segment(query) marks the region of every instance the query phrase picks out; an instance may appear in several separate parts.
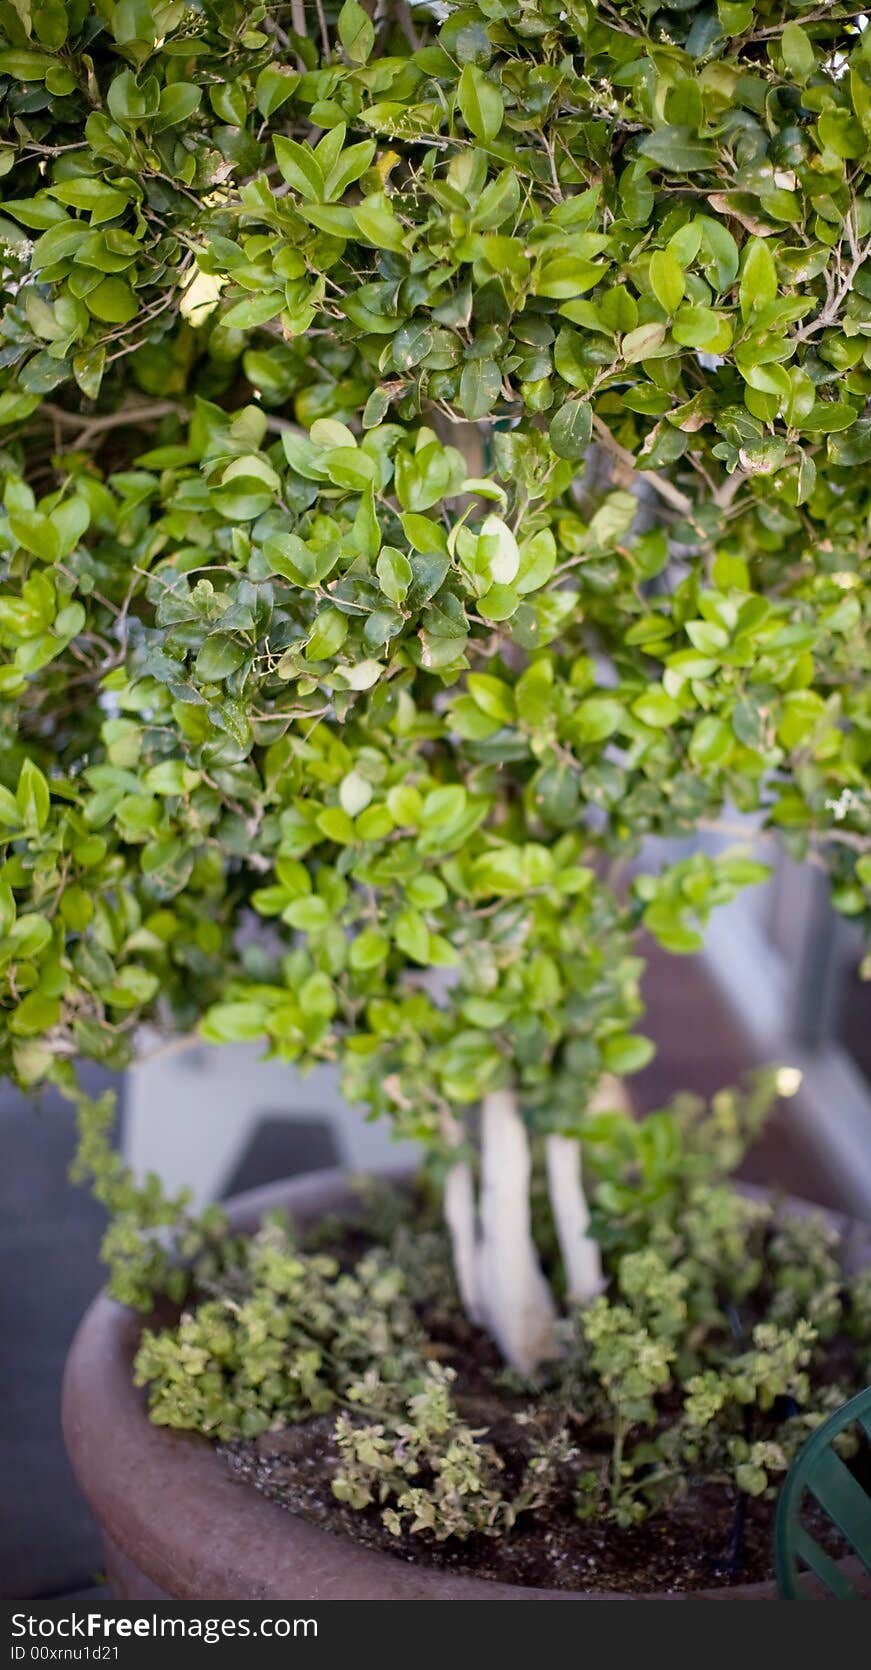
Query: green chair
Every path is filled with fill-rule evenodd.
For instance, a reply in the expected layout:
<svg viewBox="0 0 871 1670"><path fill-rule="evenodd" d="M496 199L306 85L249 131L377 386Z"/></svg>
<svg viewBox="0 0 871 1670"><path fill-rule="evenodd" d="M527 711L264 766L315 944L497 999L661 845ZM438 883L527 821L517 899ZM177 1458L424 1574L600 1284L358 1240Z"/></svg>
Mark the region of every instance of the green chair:
<svg viewBox="0 0 871 1670"><path fill-rule="evenodd" d="M832 1521L867 1572L871 1575L871 1497L835 1451L833 1439L855 1423L871 1442L871 1386L844 1405L815 1431L793 1462L779 1499L775 1527L775 1562L780 1599L823 1598L850 1599L867 1598L859 1594L840 1563L821 1548L800 1521L805 1492L810 1494ZM830 1595L813 1596L807 1586L808 1569Z"/></svg>

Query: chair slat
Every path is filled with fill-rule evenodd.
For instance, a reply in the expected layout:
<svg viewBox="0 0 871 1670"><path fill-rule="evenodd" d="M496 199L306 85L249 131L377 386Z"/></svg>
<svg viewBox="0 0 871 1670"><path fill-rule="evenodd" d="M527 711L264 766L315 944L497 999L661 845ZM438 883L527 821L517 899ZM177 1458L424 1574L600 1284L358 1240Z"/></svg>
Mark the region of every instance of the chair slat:
<svg viewBox="0 0 871 1670"><path fill-rule="evenodd" d="M796 1533L795 1544L796 1553L828 1589L836 1599L858 1599L856 1592L835 1561L822 1549L803 1527L799 1526Z"/></svg>
<svg viewBox="0 0 871 1670"><path fill-rule="evenodd" d="M805 1494L810 1492L858 1556L867 1571L871 1574L871 1496L840 1458L833 1446L835 1440L851 1426L859 1428L871 1441L871 1385L837 1410L815 1430L794 1460L780 1494L775 1525L774 1548L779 1591L781 1599L814 1599L807 1586L805 1566L814 1574L832 1597L840 1599L864 1598L864 1579L858 1592L849 1581L840 1562L826 1554L802 1524L802 1507Z"/></svg>
<svg viewBox="0 0 871 1670"><path fill-rule="evenodd" d="M807 1487L863 1561L867 1570L871 1571L871 1500L833 1449L827 1447L816 1459L807 1479Z"/></svg>

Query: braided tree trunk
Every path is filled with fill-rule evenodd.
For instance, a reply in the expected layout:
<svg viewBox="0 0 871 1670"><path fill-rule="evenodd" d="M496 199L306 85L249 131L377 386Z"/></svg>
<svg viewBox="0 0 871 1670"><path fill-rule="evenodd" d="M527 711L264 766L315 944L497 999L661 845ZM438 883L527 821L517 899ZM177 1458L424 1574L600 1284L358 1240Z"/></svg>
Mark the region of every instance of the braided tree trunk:
<svg viewBox="0 0 871 1670"><path fill-rule="evenodd" d="M457 1284L466 1314L491 1334L510 1367L526 1375L555 1350L556 1304L540 1264L532 1233L529 1186L531 1167L528 1135L512 1091L497 1091L484 1098L481 1114L481 1188L477 1203L471 1167L460 1160L450 1170L445 1184L444 1211L451 1238ZM554 1133L546 1141L548 1187L565 1273L569 1301L583 1305L589 1303L604 1286L599 1248L589 1232L589 1211L583 1187L580 1142ZM618 1081L605 1077L597 1088L591 1106L626 1106Z"/></svg>

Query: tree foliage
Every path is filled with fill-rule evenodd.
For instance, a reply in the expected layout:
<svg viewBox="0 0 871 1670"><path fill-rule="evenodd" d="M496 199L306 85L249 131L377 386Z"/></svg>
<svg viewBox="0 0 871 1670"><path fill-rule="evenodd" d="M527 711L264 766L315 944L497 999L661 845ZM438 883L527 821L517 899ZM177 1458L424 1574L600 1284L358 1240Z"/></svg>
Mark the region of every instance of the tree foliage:
<svg viewBox="0 0 871 1670"><path fill-rule="evenodd" d="M614 873L648 835L689 834L733 803L831 873L836 906L867 919L871 897L870 714L867 619L871 356L871 39L846 5L482 0L434 21L427 8L326 6L326 34L302 5L5 0L0 6L0 235L3 241L0 763L0 1065L22 1082L67 1081L77 1053L122 1065L145 1017L221 1040L262 1039L284 1060L343 1059L351 1092L423 1137L511 1077L531 1118L571 1130L597 1077L645 1063L634 936L643 926L675 953L698 948L711 909L766 872L748 853L690 857L621 889Z"/></svg>

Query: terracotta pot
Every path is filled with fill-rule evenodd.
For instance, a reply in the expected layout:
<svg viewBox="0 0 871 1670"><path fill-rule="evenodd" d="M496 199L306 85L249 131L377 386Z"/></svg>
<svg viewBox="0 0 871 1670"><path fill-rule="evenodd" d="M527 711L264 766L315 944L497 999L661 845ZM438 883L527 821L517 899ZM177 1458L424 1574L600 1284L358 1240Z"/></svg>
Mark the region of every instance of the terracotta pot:
<svg viewBox="0 0 871 1670"><path fill-rule="evenodd" d="M110 1585L114 1598L137 1601L156 1599L272 1601L354 1599L391 1600L570 1600L627 1598L602 1591L554 1591L527 1588L459 1575L375 1551L310 1524L234 1478L206 1439L153 1426L147 1419L144 1393L133 1386L131 1368L143 1319L101 1294L81 1322L68 1358L63 1391L63 1424L68 1452L82 1492L101 1526ZM350 1204L346 1180L340 1171L326 1171L239 1196L226 1208L234 1230L252 1231L267 1210L287 1206L301 1225ZM651 1599L770 1599L776 1596L771 1583L692 1591L686 1595L650 1594Z"/></svg>

